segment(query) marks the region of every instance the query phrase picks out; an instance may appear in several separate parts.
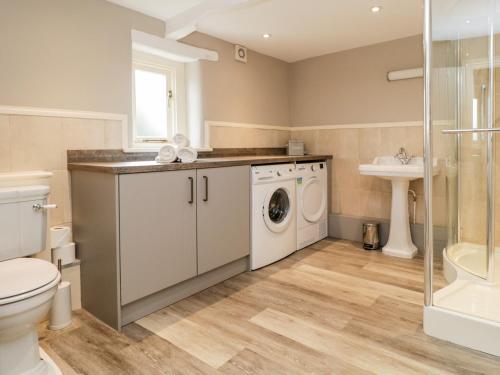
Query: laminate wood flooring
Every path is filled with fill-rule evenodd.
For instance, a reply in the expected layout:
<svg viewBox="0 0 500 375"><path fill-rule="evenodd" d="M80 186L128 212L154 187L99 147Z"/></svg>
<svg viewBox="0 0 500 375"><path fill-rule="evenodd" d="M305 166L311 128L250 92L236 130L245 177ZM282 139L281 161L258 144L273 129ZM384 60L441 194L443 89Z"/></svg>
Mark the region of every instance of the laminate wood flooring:
<svg viewBox="0 0 500 375"><path fill-rule="evenodd" d="M421 257L410 260L388 257L379 252L365 252L359 244L341 240L327 239L300 251L281 261L257 271L244 273L161 310L127 326L119 333L104 325L83 310L76 312L73 324L63 331L51 332L40 326L41 345L67 374L315 374L500 374L500 359L426 336L422 331L423 261ZM436 285L444 285L444 280L435 274Z"/></svg>

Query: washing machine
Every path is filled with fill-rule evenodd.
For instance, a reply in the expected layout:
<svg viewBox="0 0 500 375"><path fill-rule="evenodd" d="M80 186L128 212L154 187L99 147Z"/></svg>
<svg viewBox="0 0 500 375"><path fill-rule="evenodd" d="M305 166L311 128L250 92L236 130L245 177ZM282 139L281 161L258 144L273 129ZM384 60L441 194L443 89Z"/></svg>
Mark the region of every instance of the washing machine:
<svg viewBox="0 0 500 375"><path fill-rule="evenodd" d="M250 268L254 270L275 262L287 256L296 251L297 225L296 217L295 166L291 164L278 164L274 165L256 166L251 168L252 185L251 238Z"/></svg>
<svg viewBox="0 0 500 375"><path fill-rule="evenodd" d="M297 164L296 169L297 218L297 250L301 249L326 237L328 232L327 212L328 200L327 169L326 162L309 163Z"/></svg>

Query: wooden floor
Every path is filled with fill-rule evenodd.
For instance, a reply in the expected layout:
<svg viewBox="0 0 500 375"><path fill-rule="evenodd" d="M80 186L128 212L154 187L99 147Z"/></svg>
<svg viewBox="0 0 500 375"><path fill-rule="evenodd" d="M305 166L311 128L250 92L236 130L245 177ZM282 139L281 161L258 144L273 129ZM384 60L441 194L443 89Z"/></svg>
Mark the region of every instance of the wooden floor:
<svg viewBox="0 0 500 375"><path fill-rule="evenodd" d="M100 323L84 311L77 312L72 327L59 332L50 332L40 327L41 345L60 366L65 374L240 374L362 374L367 373L390 374L500 374L500 359L428 337L422 332L423 259L404 260L387 257L378 252L364 252L357 244L336 240L324 240L285 259L258 271L240 275L162 310L124 328L121 334Z"/></svg>

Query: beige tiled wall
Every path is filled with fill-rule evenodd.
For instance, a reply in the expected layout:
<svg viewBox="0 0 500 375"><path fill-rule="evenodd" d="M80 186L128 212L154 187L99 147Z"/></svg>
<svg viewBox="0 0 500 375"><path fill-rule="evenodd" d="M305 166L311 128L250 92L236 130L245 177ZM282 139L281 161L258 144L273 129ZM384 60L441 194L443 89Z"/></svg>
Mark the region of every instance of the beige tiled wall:
<svg viewBox="0 0 500 375"><path fill-rule="evenodd" d="M377 155L395 155L400 147L404 147L414 156L423 156L423 130L421 126L373 127L354 129L340 129L287 131L211 126L210 131L211 146L215 148L240 147L282 147L291 138L303 140L309 153L333 154L332 192L330 213L359 217L369 217L389 220L391 207L391 186L389 181L369 176L360 176L358 169L359 164L371 162ZM441 173L434 178L434 225L446 226L446 172L443 166ZM423 184L422 180L413 181L410 186L417 194L416 223L424 223ZM440 159L440 165L447 155L447 138L441 139L440 130L436 128L435 134L436 142L439 146L436 150L435 157Z"/></svg>
<svg viewBox="0 0 500 375"><path fill-rule="evenodd" d="M296 131L211 126L210 131L211 146L215 148L234 147L283 147L290 137L305 140L307 152L314 153L325 153L334 155L332 181L331 213L362 217L390 218L391 187L389 182L375 177L361 176L358 171L358 164L370 162L376 155L394 155L400 147L404 147L413 155L422 156L422 127L406 127L314 130ZM66 150L71 149L110 149L121 148L121 125L119 121L11 115L0 115L0 172L41 169L54 172L50 200L59 207L51 212L50 225L71 224L71 210L69 176L66 166ZM442 173L434 179L434 202L435 224L442 225L446 224L445 173L444 167ZM410 183L417 194L417 222L422 224L424 215L423 206L423 185L421 180ZM440 145L436 150L435 157L443 160L450 155L446 141L451 137L441 139L440 131L436 130L436 144Z"/></svg>
<svg viewBox="0 0 500 375"><path fill-rule="evenodd" d="M0 172L4 172L28 170L47 170L52 172L50 203L57 203L58 208L52 211L50 215L50 225L71 224L70 182L67 169L66 153L68 149L122 149L122 130L120 121L106 120L10 115L0 115ZM210 135L212 147L283 147L288 141L291 133L287 130L274 130L224 127L212 126Z"/></svg>
<svg viewBox="0 0 500 375"><path fill-rule="evenodd" d="M415 156L423 156L423 131L421 127L375 127L355 129L339 129L292 131L292 138L305 140L306 150L311 153L333 154L332 192L330 213L359 217L368 217L386 219L390 219L391 201L391 187L390 182L376 177L360 175L358 169L359 164L371 162L376 155L395 155L400 147L405 147L409 153ZM436 216L436 225L444 225L446 220L445 207L444 174L435 178L435 203L438 207L434 210L444 213ZM423 223L424 212L423 185L421 180L410 183L410 188L417 192L417 203L416 218L418 223Z"/></svg>
<svg viewBox="0 0 500 375"><path fill-rule="evenodd" d="M49 202L57 204L57 208L50 211L49 218L50 226L63 224L71 226L72 219L71 214L70 181L67 165L66 150L71 149L116 149L122 147L122 136L121 123L117 121L34 116L0 115L0 172L35 170L45 170L53 172ZM71 282L72 308L77 309L81 307L80 288L80 276L79 267L74 267L63 270L63 279ZM46 249L37 256L50 261L50 250Z"/></svg>
<svg viewBox="0 0 500 375"><path fill-rule="evenodd" d="M53 176L51 180L51 193L49 199L50 203L56 203L58 207L50 212L50 225L71 224L70 180L67 169L66 150L71 149L114 149L122 147L121 123L119 121L31 116L9 115L0 115L0 172L35 170L45 170L53 172ZM49 254L43 254L45 258Z"/></svg>
<svg viewBox="0 0 500 375"><path fill-rule="evenodd" d="M216 126L212 125L210 128L210 144L212 148L244 148L267 147L284 147L287 143L290 137L290 133L287 129L283 130L246 128L236 127Z"/></svg>

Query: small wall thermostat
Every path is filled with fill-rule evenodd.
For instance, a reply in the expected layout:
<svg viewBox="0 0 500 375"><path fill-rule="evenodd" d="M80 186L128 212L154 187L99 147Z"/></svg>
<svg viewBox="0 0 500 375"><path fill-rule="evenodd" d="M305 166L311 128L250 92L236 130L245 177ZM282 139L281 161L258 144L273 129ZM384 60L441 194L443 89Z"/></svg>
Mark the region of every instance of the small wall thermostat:
<svg viewBox="0 0 500 375"><path fill-rule="evenodd" d="M247 63L247 48L244 47L239 45L235 45L235 60L240 62Z"/></svg>

